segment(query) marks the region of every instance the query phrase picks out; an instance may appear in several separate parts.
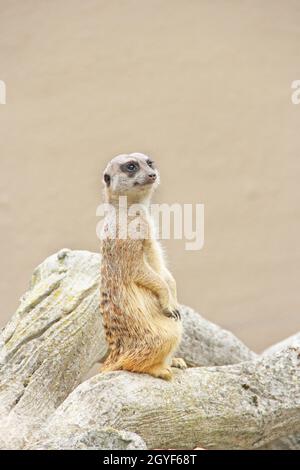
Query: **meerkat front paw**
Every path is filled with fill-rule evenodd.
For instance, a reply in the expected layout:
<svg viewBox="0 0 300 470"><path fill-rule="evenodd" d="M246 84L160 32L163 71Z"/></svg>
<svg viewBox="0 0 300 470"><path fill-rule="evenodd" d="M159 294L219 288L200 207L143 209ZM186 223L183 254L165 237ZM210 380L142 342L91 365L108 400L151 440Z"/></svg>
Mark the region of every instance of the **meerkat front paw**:
<svg viewBox="0 0 300 470"><path fill-rule="evenodd" d="M163 310L163 314L169 318L172 318L176 320L180 320L181 318L180 312L178 308L167 308Z"/></svg>
<svg viewBox="0 0 300 470"><path fill-rule="evenodd" d="M180 358L172 358L172 361L171 366L177 368L181 369L185 369L187 368L187 364L185 363L184 359Z"/></svg>

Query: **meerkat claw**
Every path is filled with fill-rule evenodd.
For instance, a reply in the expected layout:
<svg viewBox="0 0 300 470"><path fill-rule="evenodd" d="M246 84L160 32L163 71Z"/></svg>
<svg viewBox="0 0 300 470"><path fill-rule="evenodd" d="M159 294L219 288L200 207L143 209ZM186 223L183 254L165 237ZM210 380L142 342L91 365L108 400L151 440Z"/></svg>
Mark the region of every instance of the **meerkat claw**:
<svg viewBox="0 0 300 470"><path fill-rule="evenodd" d="M184 359L180 358L173 358L172 361L171 366L177 368L181 369L185 369L187 368L187 364L185 363Z"/></svg>
<svg viewBox="0 0 300 470"><path fill-rule="evenodd" d="M179 320L181 319L181 315L179 309L175 309L174 311L175 317L178 321Z"/></svg>
<svg viewBox="0 0 300 470"><path fill-rule="evenodd" d="M178 309L171 310L167 309L166 308L163 312L165 316L169 317L167 318L172 318L176 320L180 320L181 318L181 317L180 313Z"/></svg>

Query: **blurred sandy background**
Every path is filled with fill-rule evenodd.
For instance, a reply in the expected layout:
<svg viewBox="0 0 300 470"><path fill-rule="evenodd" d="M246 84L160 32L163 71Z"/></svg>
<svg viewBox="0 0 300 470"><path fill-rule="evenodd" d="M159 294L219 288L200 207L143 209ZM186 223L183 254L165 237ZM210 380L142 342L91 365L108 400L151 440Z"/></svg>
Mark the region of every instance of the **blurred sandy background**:
<svg viewBox="0 0 300 470"><path fill-rule="evenodd" d="M0 0L0 77L7 85L7 105L0 105L1 159L0 204L1 244L0 320L3 325L17 308L19 296L26 290L32 270L46 257L62 247L98 251L95 209L101 199L100 182L102 169L109 158L121 152L141 151L150 154L160 166L162 182L156 202L205 203L205 246L201 252L184 251L184 242L176 241L166 243L170 264L178 283L180 300L202 312L207 318L232 330L252 348L259 350L299 329L300 229L300 107L291 103L291 81L300 78L300 4L298 0L189 0Z"/></svg>

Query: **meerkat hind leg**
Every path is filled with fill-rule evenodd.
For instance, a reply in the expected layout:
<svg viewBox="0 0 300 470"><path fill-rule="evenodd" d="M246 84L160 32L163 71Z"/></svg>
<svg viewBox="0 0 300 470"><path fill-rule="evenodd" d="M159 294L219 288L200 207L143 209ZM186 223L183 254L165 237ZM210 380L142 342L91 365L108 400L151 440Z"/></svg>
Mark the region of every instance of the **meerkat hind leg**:
<svg viewBox="0 0 300 470"><path fill-rule="evenodd" d="M172 358L172 361L171 366L175 368L184 369L188 368L187 367L187 365L184 360L185 359L180 358Z"/></svg>
<svg viewBox="0 0 300 470"><path fill-rule="evenodd" d="M122 370L122 367L118 364L108 363L104 363L100 365L100 372L106 373L104 372L110 372L120 370Z"/></svg>
<svg viewBox="0 0 300 470"><path fill-rule="evenodd" d="M173 376L171 368L167 363L163 362L158 363L154 364L140 363L140 364L127 357L120 357L116 359L109 356L103 364L102 363L101 372L108 372L120 370L139 373L145 373L157 378L160 378L166 380L171 380Z"/></svg>

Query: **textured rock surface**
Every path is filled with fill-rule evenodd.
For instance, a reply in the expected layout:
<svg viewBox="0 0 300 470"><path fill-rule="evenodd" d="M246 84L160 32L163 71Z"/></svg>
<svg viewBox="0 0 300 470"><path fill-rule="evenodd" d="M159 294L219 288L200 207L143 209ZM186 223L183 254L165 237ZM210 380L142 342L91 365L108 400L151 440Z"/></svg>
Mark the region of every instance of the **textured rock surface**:
<svg viewBox="0 0 300 470"><path fill-rule="evenodd" d="M226 365L254 359L257 355L248 348L235 336L230 332L221 328L213 323L206 320L189 307L181 306L181 312L183 324L183 336L181 344L178 351L178 356L184 357L187 363L191 366L201 366Z"/></svg>
<svg viewBox="0 0 300 470"><path fill-rule="evenodd" d="M90 423L89 426L85 428L81 428L78 426L74 426L67 435L52 436L48 438L46 436L41 442L37 442L34 446L31 446L31 450L54 450L58 449L63 450L112 450L116 449L123 450L137 450L146 449L146 446L143 440L135 433L123 431L118 431L112 428L99 429Z"/></svg>
<svg viewBox="0 0 300 470"><path fill-rule="evenodd" d="M263 447L263 449L268 450L299 450L300 448L300 435L298 432L298 434L279 439L272 442L266 446Z"/></svg>
<svg viewBox="0 0 300 470"><path fill-rule="evenodd" d="M172 385L147 376L118 372L107 375L99 375L82 384L70 395L93 365L104 357L107 351L99 309L99 289L100 255L88 252L64 249L44 261L34 272L28 292L22 298L18 310L0 334L0 448L25 448L29 446L43 448L72 448L100 446L144 446L139 437L124 437L120 430L134 431L141 435L151 447L173 447L202 445L207 448L224 447L255 447L295 431L298 426L294 411L298 408L299 371L295 349L299 344L299 335L271 348L260 359L232 334L207 321L189 307L181 307L184 330L183 340L178 353L192 366L225 366L229 364L243 363L226 367L192 369L178 373ZM276 349L280 351L275 361L274 356ZM293 345L287 354L285 347ZM65 430L64 436L59 432L59 428ZM82 397L85 407L79 403ZM95 411L90 408L90 399ZM173 437L173 426L177 430Z"/></svg>
<svg viewBox="0 0 300 470"><path fill-rule="evenodd" d="M287 433L300 430L300 349L290 348L272 356L236 365L210 368L195 368L177 372L175 381L170 383L147 376L122 372L99 374L79 386L57 410L49 420L45 430L48 435L67 436L71 434L74 426L87 427L89 422L96 422L99 427L112 426L116 428L136 432L144 439L148 448L193 448L199 445L207 449L228 448L242 449L259 447Z"/></svg>
<svg viewBox="0 0 300 470"><path fill-rule="evenodd" d="M99 257L87 252L72 252L68 250L62 250L57 254L47 259L34 271L29 290L22 299L19 307L7 327L2 330L0 338L0 420L2 447L18 447L24 445L23 438L34 431L46 417L50 415L56 408L80 382L83 375L89 370L93 363L105 353L106 349L98 307Z"/></svg>
<svg viewBox="0 0 300 470"><path fill-rule="evenodd" d="M300 434L295 434L297 435L293 435L274 441L264 448L271 450L284 450L288 449L293 450L300 450ZM291 336L273 345L267 349L262 354L267 355L273 354L282 350L288 347L300 347L300 333ZM299 385L300 388L300 382Z"/></svg>
<svg viewBox="0 0 300 470"><path fill-rule="evenodd" d="M265 355L272 354L276 352L278 352L288 347L300 347L300 333L298 333L285 339L273 345L267 349L262 353Z"/></svg>
<svg viewBox="0 0 300 470"><path fill-rule="evenodd" d="M2 430L0 437L0 446L5 447L19 447L26 444L26 440L57 407L80 382L82 378L95 362L100 361L107 352L99 309L99 289L100 255L84 251L73 251L64 249L54 255L49 257L34 271L28 292L22 298L18 309L8 324L0 333L0 426ZM205 320L189 308L181 307L185 330L181 352L189 364L196 365L230 364L253 357L253 353L232 334Z"/></svg>

